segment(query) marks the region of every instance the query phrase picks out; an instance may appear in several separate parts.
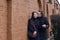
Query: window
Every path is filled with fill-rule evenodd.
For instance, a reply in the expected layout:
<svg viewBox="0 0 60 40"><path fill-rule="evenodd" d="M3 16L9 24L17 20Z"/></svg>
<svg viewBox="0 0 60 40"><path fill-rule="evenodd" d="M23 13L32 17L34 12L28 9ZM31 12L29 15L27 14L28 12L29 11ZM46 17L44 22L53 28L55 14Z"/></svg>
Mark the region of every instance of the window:
<svg viewBox="0 0 60 40"><path fill-rule="evenodd" d="M46 4L46 9L48 15L48 4Z"/></svg>
<svg viewBox="0 0 60 40"><path fill-rule="evenodd" d="M55 3L55 8L58 9L58 5L59 4Z"/></svg>
<svg viewBox="0 0 60 40"><path fill-rule="evenodd" d="M56 4L56 9L58 9L58 4Z"/></svg>
<svg viewBox="0 0 60 40"><path fill-rule="evenodd" d="M38 0L38 3L40 9L41 7L41 0Z"/></svg>
<svg viewBox="0 0 60 40"><path fill-rule="evenodd" d="M52 9L52 14L54 14L54 9Z"/></svg>
<svg viewBox="0 0 60 40"><path fill-rule="evenodd" d="M52 0L49 0L49 3L52 3Z"/></svg>
<svg viewBox="0 0 60 40"><path fill-rule="evenodd" d="M46 9L47 15L48 17L48 4L46 4Z"/></svg>

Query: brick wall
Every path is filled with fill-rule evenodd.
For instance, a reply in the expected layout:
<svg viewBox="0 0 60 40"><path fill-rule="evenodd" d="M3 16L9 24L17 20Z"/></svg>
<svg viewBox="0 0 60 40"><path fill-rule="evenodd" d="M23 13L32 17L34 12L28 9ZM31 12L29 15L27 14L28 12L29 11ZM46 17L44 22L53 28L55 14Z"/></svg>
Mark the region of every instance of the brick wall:
<svg viewBox="0 0 60 40"><path fill-rule="evenodd" d="M12 0L12 23L11 21L12 25L11 23L12 31L12 40L27 40L27 35L26 37L27 33L27 25L28 19L32 12L33 11L38 11L38 7L39 9L37 2L37 0L19 0L15 1L17 0Z"/></svg>
<svg viewBox="0 0 60 40"><path fill-rule="evenodd" d="M4 0L0 0L0 40L7 40L7 8L6 1Z"/></svg>
<svg viewBox="0 0 60 40"><path fill-rule="evenodd" d="M52 13L52 9L54 9L54 13L58 14L59 10L58 12L58 9L55 9L54 6L54 0L52 2L52 4L48 3L47 4L48 0L44 1L45 0L41 0L41 8L39 8L38 0L0 0L1 1L0 4L0 40L27 40L27 35L26 37L27 33L27 24L28 20L31 16L31 14L33 11L37 11L41 9L44 11L46 17L48 17L49 23L51 23L50 19L50 15L54 14ZM45 5L48 5L48 14L47 11L47 6ZM49 31L51 30L50 28Z"/></svg>

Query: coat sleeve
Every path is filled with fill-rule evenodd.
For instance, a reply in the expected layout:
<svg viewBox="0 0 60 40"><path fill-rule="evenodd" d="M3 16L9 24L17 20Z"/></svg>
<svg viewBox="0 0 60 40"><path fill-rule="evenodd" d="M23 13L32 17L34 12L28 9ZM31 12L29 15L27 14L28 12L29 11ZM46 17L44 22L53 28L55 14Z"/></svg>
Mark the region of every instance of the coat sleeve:
<svg viewBox="0 0 60 40"><path fill-rule="evenodd" d="M44 20L46 25L47 25L46 29L50 28L49 27L49 23L47 18L45 17L44 19L46 20Z"/></svg>
<svg viewBox="0 0 60 40"><path fill-rule="evenodd" d="M29 18L28 23L28 32L32 32L33 33L35 31L32 25L31 24L31 20Z"/></svg>

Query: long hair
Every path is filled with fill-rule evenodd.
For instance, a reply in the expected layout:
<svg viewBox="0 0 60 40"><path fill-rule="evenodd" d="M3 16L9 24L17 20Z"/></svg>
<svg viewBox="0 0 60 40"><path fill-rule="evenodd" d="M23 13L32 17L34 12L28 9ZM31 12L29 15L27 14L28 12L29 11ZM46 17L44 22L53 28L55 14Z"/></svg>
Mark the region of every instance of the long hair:
<svg viewBox="0 0 60 40"><path fill-rule="evenodd" d="M36 19L34 17L34 13L36 12L32 12L31 20L32 20Z"/></svg>

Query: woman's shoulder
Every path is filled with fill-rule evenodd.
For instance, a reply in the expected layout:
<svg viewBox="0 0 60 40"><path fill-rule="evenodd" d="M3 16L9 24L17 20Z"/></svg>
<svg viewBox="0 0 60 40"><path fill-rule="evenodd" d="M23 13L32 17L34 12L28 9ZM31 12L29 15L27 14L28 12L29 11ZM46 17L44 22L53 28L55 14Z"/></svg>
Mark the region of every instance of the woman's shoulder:
<svg viewBox="0 0 60 40"><path fill-rule="evenodd" d="M28 19L28 22L31 22L31 19Z"/></svg>
<svg viewBox="0 0 60 40"><path fill-rule="evenodd" d="M31 21L31 19L28 19L28 21Z"/></svg>

